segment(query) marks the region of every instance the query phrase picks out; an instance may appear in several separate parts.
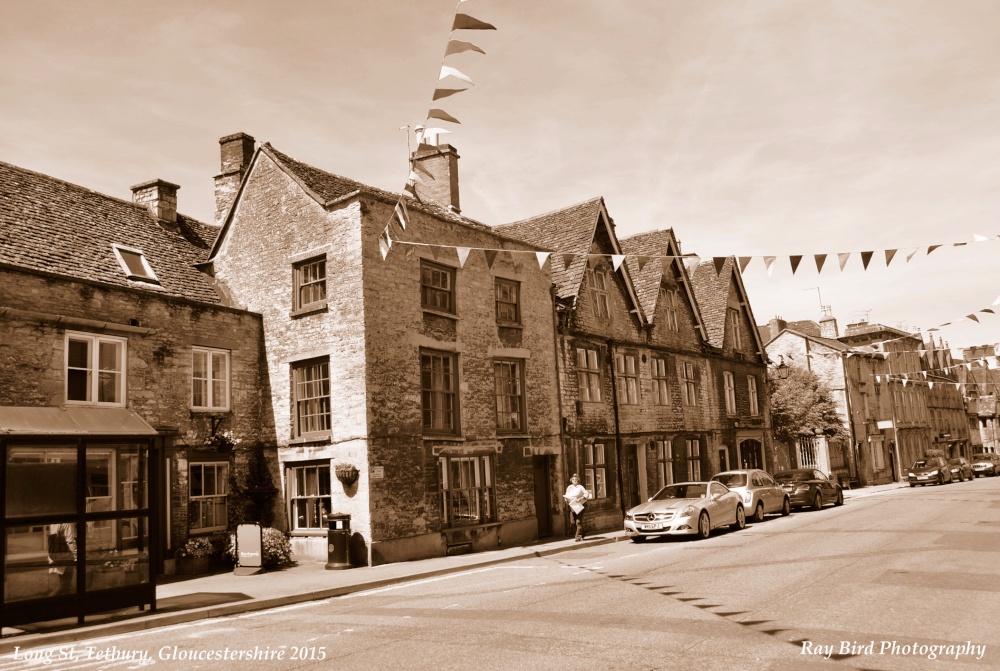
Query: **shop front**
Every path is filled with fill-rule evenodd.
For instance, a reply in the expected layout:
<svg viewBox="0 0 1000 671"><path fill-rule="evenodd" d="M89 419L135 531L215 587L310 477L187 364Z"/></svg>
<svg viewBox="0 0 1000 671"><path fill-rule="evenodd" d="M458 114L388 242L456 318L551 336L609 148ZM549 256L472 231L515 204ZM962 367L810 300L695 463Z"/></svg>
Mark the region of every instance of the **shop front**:
<svg viewBox="0 0 1000 671"><path fill-rule="evenodd" d="M149 502L157 500L150 487L155 482L156 459L151 459L157 432L135 413L123 408L54 408L0 407L0 480L5 486L0 502L2 560L0 572L3 589L0 605L0 626L74 617L82 624L87 614L130 608L155 608L155 572L150 569L157 536Z"/></svg>

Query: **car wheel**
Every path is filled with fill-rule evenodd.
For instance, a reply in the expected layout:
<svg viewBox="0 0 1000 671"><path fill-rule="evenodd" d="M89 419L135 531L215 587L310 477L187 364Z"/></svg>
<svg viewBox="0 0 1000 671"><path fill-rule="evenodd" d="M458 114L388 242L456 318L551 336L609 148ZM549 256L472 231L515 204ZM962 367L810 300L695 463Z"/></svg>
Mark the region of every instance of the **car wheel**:
<svg viewBox="0 0 1000 671"><path fill-rule="evenodd" d="M701 539L707 539L709 536L711 531L711 527L708 513L703 511L700 515L699 518L697 530L697 536Z"/></svg>
<svg viewBox="0 0 1000 671"><path fill-rule="evenodd" d="M910 483L911 488L915 488L916 486L916 484L914 483Z"/></svg>
<svg viewBox="0 0 1000 671"><path fill-rule="evenodd" d="M781 513L782 516L787 516L790 514L791 510L790 502L788 497L785 497L782 504Z"/></svg>
<svg viewBox="0 0 1000 671"><path fill-rule="evenodd" d="M942 486L944 483L943 475L939 473L938 479L938 483L936 483L940 486Z"/></svg>
<svg viewBox="0 0 1000 671"><path fill-rule="evenodd" d="M641 543L645 541L645 537L640 535L636 535L631 537L632 542L637 543Z"/></svg>
<svg viewBox="0 0 1000 671"><path fill-rule="evenodd" d="M745 528L746 524L745 512L742 505L737 505L736 514L736 521L730 526L734 530L741 530ZM761 513L763 510L762 504L759 504L758 509Z"/></svg>
<svg viewBox="0 0 1000 671"><path fill-rule="evenodd" d="M764 506L762 501L759 501L755 509L754 513L750 521L754 523L758 523L763 522L764 518Z"/></svg>
<svg viewBox="0 0 1000 671"><path fill-rule="evenodd" d="M817 492L814 499L812 506L812 510L819 510L823 507L822 495L818 492Z"/></svg>
<svg viewBox="0 0 1000 671"><path fill-rule="evenodd" d="M844 502L843 493L841 489L838 489L837 494L837 498L835 502L836 507L837 506L842 506Z"/></svg>

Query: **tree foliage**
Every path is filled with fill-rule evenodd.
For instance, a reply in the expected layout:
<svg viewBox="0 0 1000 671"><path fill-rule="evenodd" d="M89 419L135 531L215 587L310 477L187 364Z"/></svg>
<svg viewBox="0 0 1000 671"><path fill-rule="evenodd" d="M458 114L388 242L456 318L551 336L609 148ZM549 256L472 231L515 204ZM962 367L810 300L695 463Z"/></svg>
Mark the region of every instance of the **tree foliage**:
<svg viewBox="0 0 1000 671"><path fill-rule="evenodd" d="M842 418L833 399L831 391L815 374L805 368L789 367L787 380L775 379L771 397L772 427L774 438L783 443L792 444L801 437L814 435L818 432L833 440L846 437Z"/></svg>

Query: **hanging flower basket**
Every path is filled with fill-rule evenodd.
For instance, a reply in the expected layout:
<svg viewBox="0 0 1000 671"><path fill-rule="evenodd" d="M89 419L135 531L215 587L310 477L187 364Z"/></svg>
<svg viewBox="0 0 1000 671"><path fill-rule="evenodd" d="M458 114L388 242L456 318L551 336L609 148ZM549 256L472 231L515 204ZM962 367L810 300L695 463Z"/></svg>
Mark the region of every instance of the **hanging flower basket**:
<svg viewBox="0 0 1000 671"><path fill-rule="evenodd" d="M344 486L350 486L357 482L359 475L359 471L355 466L348 464L342 464L335 467L335 473L337 478L342 482Z"/></svg>
<svg viewBox="0 0 1000 671"><path fill-rule="evenodd" d="M216 433L209 436L205 439L205 446L210 449L213 449L221 453L229 453L242 441L236 438L231 430L227 430L222 432Z"/></svg>

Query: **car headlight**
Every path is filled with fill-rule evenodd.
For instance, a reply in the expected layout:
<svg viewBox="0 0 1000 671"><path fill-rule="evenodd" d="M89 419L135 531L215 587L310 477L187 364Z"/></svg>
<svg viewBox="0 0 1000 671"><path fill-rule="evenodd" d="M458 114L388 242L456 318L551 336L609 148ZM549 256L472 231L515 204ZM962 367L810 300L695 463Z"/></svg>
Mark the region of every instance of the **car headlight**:
<svg viewBox="0 0 1000 671"><path fill-rule="evenodd" d="M939 470L935 469L937 470L929 471L925 474L927 475L937 475L939 474Z"/></svg>
<svg viewBox="0 0 1000 671"><path fill-rule="evenodd" d="M634 520L633 516L631 512L627 512L625 516L625 520L631 521Z"/></svg>
<svg viewBox="0 0 1000 671"><path fill-rule="evenodd" d="M915 477L915 474L912 472L908 472L908 477Z"/></svg>
<svg viewBox="0 0 1000 671"><path fill-rule="evenodd" d="M680 517L690 517L694 515L697 511L696 506L690 505L683 509L680 513Z"/></svg>

